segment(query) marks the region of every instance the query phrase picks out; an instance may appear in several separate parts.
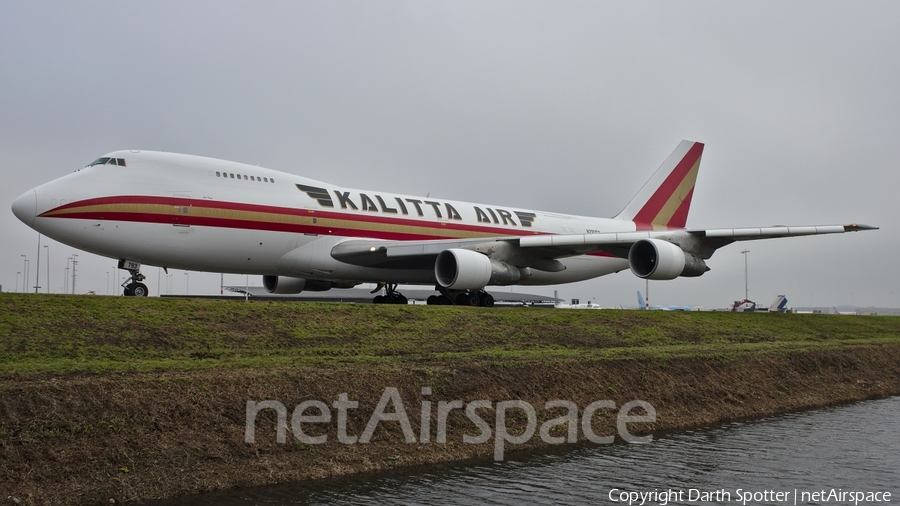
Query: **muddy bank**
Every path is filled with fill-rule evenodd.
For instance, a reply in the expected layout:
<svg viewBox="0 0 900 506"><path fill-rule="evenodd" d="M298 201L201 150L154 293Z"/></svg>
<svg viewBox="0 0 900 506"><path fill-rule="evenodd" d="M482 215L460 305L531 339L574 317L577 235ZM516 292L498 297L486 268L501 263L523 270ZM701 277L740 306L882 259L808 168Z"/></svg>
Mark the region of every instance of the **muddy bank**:
<svg viewBox="0 0 900 506"><path fill-rule="evenodd" d="M646 400L656 409L656 422L628 424L634 434L685 428L884 396L900 394L900 345L864 345L788 353L750 354L735 358L663 358L632 360L532 360L503 365L468 365L459 361L424 361L393 366L349 364L284 368L215 370L175 372L42 375L4 378L0 387L0 497L18 497L23 504L91 504L142 500L234 487L316 479L366 471L494 455L494 439L478 444L463 444L463 437L481 434L462 409L451 410L446 418L446 443L438 443L438 401L525 400L536 408L537 426L566 412L542 409L548 400L569 400L581 410L596 400L611 400L617 408L632 400ZM368 443L345 444L338 440L338 412L332 406L342 392L359 407L347 410L346 437L361 436L387 387L396 387L417 442L406 443L400 421L379 422ZM309 400L323 401L332 414L330 422L302 424L305 437L328 436L323 444L302 443L292 431L291 414L296 405ZM287 410L286 443L277 443L275 409L262 410L255 419L255 443L246 443L247 401L278 400ZM592 431L602 437L616 432L615 409L600 409L592 419ZM512 409L505 419L511 435L525 431L528 418L523 411ZM421 442L422 401L431 401L428 443ZM526 444L505 444L506 453L547 445L536 432ZM494 429L494 409L477 410ZM565 437L567 425L558 425L549 434ZM578 439L585 439L579 418ZM392 401L383 412L396 412ZM431 395L423 395L423 387L431 387ZM312 408L303 415L320 414Z"/></svg>

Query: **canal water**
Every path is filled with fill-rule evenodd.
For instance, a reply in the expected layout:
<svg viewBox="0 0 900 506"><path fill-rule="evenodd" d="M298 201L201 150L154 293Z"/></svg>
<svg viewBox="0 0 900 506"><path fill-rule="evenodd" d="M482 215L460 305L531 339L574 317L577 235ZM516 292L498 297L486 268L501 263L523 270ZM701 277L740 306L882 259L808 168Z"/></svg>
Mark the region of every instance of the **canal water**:
<svg viewBox="0 0 900 506"><path fill-rule="evenodd" d="M269 505L493 504L497 505L550 504L590 505L597 504L647 504L883 504L900 502L900 396L811 411L795 413L754 421L730 423L715 427L656 436L651 443L579 446L560 451L511 456L504 462L487 461L427 467L303 485L280 485L185 497L164 502L183 506L223 505L228 506Z"/></svg>

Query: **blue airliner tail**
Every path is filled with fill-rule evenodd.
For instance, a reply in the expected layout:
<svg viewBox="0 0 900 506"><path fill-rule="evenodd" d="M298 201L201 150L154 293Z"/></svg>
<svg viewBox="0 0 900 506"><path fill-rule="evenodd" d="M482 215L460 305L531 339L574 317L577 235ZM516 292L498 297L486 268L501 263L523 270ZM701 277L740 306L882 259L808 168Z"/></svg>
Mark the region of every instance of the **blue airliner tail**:
<svg viewBox="0 0 900 506"><path fill-rule="evenodd" d="M783 312L786 311L788 299L783 295L778 295L773 303L769 307L769 312Z"/></svg>

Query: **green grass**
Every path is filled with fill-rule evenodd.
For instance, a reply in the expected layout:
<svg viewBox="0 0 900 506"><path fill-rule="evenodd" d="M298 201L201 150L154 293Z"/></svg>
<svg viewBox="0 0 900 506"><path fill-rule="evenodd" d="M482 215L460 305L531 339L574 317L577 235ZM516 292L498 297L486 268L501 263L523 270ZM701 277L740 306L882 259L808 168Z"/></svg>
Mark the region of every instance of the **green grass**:
<svg viewBox="0 0 900 506"><path fill-rule="evenodd" d="M395 366L406 363L525 363L535 360L597 360L712 356L727 359L752 353L791 353L814 349L860 345L900 345L900 318L865 316L718 313L704 312L644 312L621 310L588 311L529 308L464 308L437 306L396 306L278 302L252 302L215 300L0 294L0 375L47 373L155 371L335 364L340 363Z"/></svg>

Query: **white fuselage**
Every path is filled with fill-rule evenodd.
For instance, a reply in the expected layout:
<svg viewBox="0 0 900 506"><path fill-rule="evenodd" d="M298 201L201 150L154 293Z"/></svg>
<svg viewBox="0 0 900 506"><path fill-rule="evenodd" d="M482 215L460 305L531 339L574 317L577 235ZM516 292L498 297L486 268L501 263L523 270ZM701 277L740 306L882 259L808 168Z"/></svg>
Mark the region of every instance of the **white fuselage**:
<svg viewBox="0 0 900 506"><path fill-rule="evenodd" d="M73 247L111 258L133 260L149 265L200 271L272 275L366 282L436 283L433 269L378 269L336 261L330 253L335 245L355 238L380 239L393 241L557 234L587 234L636 231L632 221L575 216L375 191L349 189L286 173L238 163L194 156L155 152L119 151L104 156L123 159L127 166L93 165L35 188L18 198L13 207L18 217L43 234ZM600 253L559 259L567 268L559 272L530 271L520 284L556 284L588 279L629 268L627 260Z"/></svg>

